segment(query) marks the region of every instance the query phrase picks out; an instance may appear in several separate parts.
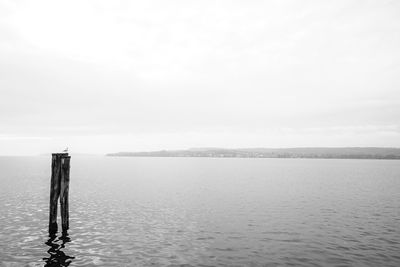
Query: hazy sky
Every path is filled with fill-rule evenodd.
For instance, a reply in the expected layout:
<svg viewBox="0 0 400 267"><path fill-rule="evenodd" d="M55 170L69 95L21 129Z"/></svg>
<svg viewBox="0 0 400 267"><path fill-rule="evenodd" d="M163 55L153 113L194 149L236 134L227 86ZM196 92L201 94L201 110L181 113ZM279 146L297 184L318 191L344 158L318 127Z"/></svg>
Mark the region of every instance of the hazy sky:
<svg viewBox="0 0 400 267"><path fill-rule="evenodd" d="M0 155L13 154L34 154L59 151L68 145L72 152L98 153L183 148L204 146L235 147L350 146L400 146L400 1L296 1L188 1L53 1L24 1L0 0Z"/></svg>

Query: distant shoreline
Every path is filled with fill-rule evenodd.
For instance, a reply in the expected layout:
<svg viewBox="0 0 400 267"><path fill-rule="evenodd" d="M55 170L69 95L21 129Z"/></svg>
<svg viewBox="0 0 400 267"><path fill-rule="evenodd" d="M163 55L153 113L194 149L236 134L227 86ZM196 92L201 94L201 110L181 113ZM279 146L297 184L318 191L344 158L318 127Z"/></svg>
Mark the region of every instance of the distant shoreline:
<svg viewBox="0 0 400 267"><path fill-rule="evenodd" d="M284 158L333 159L383 159L400 160L400 148L366 147L347 147L335 148L311 147L309 148L242 148L236 149L214 148L193 148L185 150L166 150L143 152L119 152L106 154L106 156L115 157L198 157L221 158Z"/></svg>

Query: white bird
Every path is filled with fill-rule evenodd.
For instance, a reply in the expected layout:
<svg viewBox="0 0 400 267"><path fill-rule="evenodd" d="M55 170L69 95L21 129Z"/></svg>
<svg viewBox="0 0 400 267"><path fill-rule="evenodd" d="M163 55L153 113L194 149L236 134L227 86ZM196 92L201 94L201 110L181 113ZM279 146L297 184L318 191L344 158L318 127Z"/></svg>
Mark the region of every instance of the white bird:
<svg viewBox="0 0 400 267"><path fill-rule="evenodd" d="M62 151L66 153L68 152L68 147L67 147Z"/></svg>

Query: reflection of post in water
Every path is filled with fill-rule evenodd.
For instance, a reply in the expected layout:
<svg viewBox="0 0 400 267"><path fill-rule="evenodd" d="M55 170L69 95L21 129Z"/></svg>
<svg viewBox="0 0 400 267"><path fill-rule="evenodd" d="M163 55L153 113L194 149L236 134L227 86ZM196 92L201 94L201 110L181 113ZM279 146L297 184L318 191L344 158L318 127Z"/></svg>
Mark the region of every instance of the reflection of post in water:
<svg viewBox="0 0 400 267"><path fill-rule="evenodd" d="M45 267L61 267L68 266L70 265L72 261L70 261L76 257L67 256L61 249L65 248L65 244L71 241L67 233L66 233L61 236L58 240L56 234L50 234L48 240L45 244L49 246L50 248L47 252L51 256L47 258L43 258L43 260L47 263L43 266ZM61 243L60 244L57 242L61 241Z"/></svg>

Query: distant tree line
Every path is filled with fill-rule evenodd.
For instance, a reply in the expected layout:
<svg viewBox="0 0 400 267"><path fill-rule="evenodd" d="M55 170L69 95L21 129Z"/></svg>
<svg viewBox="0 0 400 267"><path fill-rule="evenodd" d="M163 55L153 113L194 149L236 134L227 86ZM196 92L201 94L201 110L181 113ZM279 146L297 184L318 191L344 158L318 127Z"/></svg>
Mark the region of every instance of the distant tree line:
<svg viewBox="0 0 400 267"><path fill-rule="evenodd" d="M379 148L375 147L369 148L344 148L283 148L279 149L267 148L221 149L210 149L202 148L183 150L167 150L144 152L120 152L107 154L107 156L130 157L206 157L229 158L311 158L342 159L400 159L400 148Z"/></svg>

